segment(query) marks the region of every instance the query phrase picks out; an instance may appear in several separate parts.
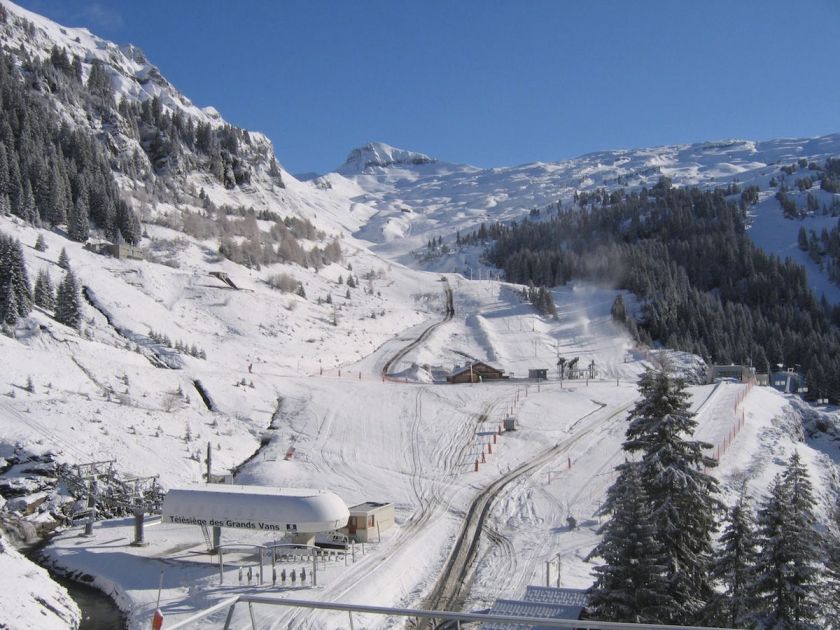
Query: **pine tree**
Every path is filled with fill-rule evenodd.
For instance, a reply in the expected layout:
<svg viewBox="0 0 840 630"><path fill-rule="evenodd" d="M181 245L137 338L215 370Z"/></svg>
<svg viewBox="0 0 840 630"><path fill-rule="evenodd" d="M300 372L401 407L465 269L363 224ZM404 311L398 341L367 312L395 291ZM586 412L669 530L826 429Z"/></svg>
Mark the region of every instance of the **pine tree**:
<svg viewBox="0 0 840 630"><path fill-rule="evenodd" d="M832 517L834 527L824 537L825 554L827 558L825 564L825 585L823 601L824 605L823 612L828 626L834 628L840 627L840 534L837 529L840 524L840 503L834 506Z"/></svg>
<svg viewBox="0 0 840 630"><path fill-rule="evenodd" d="M83 189L79 194L69 213L68 222L68 235L70 239L80 242L85 242L89 237L89 219L88 198L87 191Z"/></svg>
<svg viewBox="0 0 840 630"><path fill-rule="evenodd" d="M126 202L119 200L116 205L115 228L118 229L120 235L128 244L135 245L141 241L142 229L136 214L133 210Z"/></svg>
<svg viewBox="0 0 840 630"><path fill-rule="evenodd" d="M761 546L759 569L754 585L754 591L759 600L759 612L765 624L771 627L813 628L819 608L816 601L817 585L820 576L819 563L821 557L820 538L815 529L814 500L810 481L806 470L799 459L798 453L793 454L783 475L776 477L758 515L759 542Z"/></svg>
<svg viewBox="0 0 840 630"><path fill-rule="evenodd" d="M37 275L34 290L34 303L46 310L53 310L55 307L55 294L51 279L48 272L42 268Z"/></svg>
<svg viewBox="0 0 840 630"><path fill-rule="evenodd" d="M757 553L754 526L754 516L745 496L742 495L737 503L727 513L727 524L720 539L721 549L716 559L712 575L724 584L724 590L718 608L722 614L725 624L730 627L747 627L750 622L750 615L755 605L751 590L757 568Z"/></svg>
<svg viewBox="0 0 840 630"><path fill-rule="evenodd" d="M39 233L34 246L37 251L42 252L47 251L47 245L43 236L43 234Z"/></svg>
<svg viewBox="0 0 840 630"><path fill-rule="evenodd" d="M26 179L22 190L22 194L18 195L19 202L16 209L13 205L13 212L25 220L33 224L37 222L38 218L33 191L29 180Z"/></svg>
<svg viewBox="0 0 840 630"><path fill-rule="evenodd" d="M712 597L713 589L709 577L712 558L712 535L717 526L715 516L723 507L715 497L718 482L702 469L714 466L716 462L703 454L703 449L711 449L711 444L685 439L692 435L697 424L690 409L684 381L672 378L663 370L645 372L639 383L642 398L630 413L624 448L628 453L641 453L640 474L649 497L653 519L656 525L656 536L665 557L665 576L672 602L664 616L658 621L678 624L693 622Z"/></svg>
<svg viewBox="0 0 840 630"><path fill-rule="evenodd" d="M56 300L55 319L61 323L74 328L78 328L81 321L81 307L78 283L72 270L68 269L63 280L58 288Z"/></svg>
<svg viewBox="0 0 840 630"><path fill-rule="evenodd" d="M62 248L58 260L58 266L63 269L69 270L70 266L70 261L65 248Z"/></svg>
<svg viewBox="0 0 840 630"><path fill-rule="evenodd" d="M31 309L32 295L22 250L19 241L0 233L0 306L3 310L0 314L2 320L12 324L20 317L26 317Z"/></svg>
<svg viewBox="0 0 840 630"><path fill-rule="evenodd" d="M19 318L18 311L18 305L16 295L10 284L0 285L0 322L13 326L16 324Z"/></svg>
<svg viewBox="0 0 840 630"><path fill-rule="evenodd" d="M619 467L620 474L610 490L605 511L610 513L610 518L599 531L603 539L588 556L604 558L605 564L595 567L596 581L589 591L589 604L596 618L609 621L654 622L663 617L670 602L664 577L665 566L661 546L656 538L656 530L650 511L650 502L643 486L638 463L626 463Z"/></svg>

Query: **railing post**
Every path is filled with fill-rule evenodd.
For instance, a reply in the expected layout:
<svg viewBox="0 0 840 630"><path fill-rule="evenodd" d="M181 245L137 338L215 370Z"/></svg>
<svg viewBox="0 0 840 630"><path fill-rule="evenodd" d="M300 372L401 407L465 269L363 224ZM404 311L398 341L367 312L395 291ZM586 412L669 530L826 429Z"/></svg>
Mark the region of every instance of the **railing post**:
<svg viewBox="0 0 840 630"><path fill-rule="evenodd" d="M252 602L248 602L250 618L251 620L252 630L257 630L257 627L254 614Z"/></svg>
<svg viewBox="0 0 840 630"><path fill-rule="evenodd" d="M234 602L229 608L225 623L223 630L229 630L233 615L236 602Z"/></svg>
<svg viewBox="0 0 840 630"><path fill-rule="evenodd" d="M219 549L219 565L220 581L220 585L224 584L223 583L224 578L223 567L223 553L221 547Z"/></svg>

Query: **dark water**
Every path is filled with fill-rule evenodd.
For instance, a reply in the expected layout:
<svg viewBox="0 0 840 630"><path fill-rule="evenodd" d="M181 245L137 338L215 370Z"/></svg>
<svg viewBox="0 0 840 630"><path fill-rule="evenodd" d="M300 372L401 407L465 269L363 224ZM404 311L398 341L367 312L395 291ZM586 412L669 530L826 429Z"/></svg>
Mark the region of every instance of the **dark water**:
<svg viewBox="0 0 840 630"><path fill-rule="evenodd" d="M98 589L86 584L66 578L56 573L50 567L45 566L53 580L65 587L71 597L76 603L81 611L81 617L80 630L119 630L127 627L127 619L111 598ZM45 539L23 551L28 558L40 566L44 566L40 561L40 552L49 541Z"/></svg>
<svg viewBox="0 0 840 630"><path fill-rule="evenodd" d="M126 627L126 618L110 597L106 595L101 591L91 586L55 575L51 571L51 577L57 582L66 588L69 594L79 607L82 615L80 630L118 630Z"/></svg>

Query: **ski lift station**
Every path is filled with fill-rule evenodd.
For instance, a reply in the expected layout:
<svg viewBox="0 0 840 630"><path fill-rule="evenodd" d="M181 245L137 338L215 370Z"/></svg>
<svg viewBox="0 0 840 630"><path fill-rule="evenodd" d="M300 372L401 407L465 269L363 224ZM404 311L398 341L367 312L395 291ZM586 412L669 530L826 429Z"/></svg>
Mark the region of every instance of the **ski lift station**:
<svg viewBox="0 0 840 630"><path fill-rule="evenodd" d="M164 497L161 522L214 528L214 534L222 528L237 528L276 534L281 533L305 537L321 532L339 529L347 524L350 512L344 501L335 494L326 490L217 484L207 484L169 490Z"/></svg>

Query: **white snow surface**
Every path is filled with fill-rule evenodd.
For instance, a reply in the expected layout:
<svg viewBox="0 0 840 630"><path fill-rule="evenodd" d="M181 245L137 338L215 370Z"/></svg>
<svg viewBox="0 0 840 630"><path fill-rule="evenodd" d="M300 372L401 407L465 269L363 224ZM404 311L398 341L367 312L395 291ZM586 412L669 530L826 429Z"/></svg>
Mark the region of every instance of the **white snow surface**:
<svg viewBox="0 0 840 630"><path fill-rule="evenodd" d="M442 570L470 502L491 482L560 442L568 445L558 458L509 484L493 504L474 570L466 609L487 608L496 597L517 597L527 584L543 583L545 562L560 557L562 585L584 588L592 583L592 562L584 560L598 540L596 511L612 481L638 377L653 359L611 322L609 311L617 290L583 285L555 289L558 319L543 319L518 297L521 288L501 281L469 248L431 259L418 259L417 250L438 235L452 246L455 230L469 231L484 221L517 219L560 200L566 208L576 191L653 184L663 174L679 185L761 184L762 196L749 231L758 244L791 255L798 224L784 220L767 184L783 164L840 155L840 134L812 139L722 142L594 153L574 160L490 169L451 164L375 142L355 151L339 170L302 183L284 172L285 189L276 188L260 171L247 189L227 190L193 173L187 183L204 188L212 200L306 218L341 241L345 261L316 271L286 264L250 270L216 257L217 242L192 239L173 229L148 223L149 241L167 244L171 265L101 257L54 233L0 216L0 231L20 239L31 277L44 267L59 282L58 253L65 247L87 295L82 332L67 329L37 307L11 338L0 334L0 459L14 452L53 453L67 464L114 458L124 475L159 475L164 487L202 481L204 449L210 442L216 474L238 468L237 483L322 488L335 492L349 505L366 501L393 501L397 524L349 564L331 563L319 573L318 586L271 587L238 583L238 567L254 565L248 556L231 554L222 586L198 527L150 523L146 547L131 547L130 520L99 522L90 540L68 528L47 549L51 562L65 571L86 573L128 613L131 628L149 627L161 571L165 571L161 607L171 623L238 592L272 592L292 597L409 607L421 605ZM690 388L700 424L696 436L725 451L715 473L729 503L744 486L758 500L795 449L809 468L826 519L838 453L831 440L803 438L802 415L819 413L836 422L836 409L815 410L770 389L724 383ZM82 29L68 29L4 1L9 10L34 22L38 32L26 45L45 55L55 42L89 61L108 58L117 91L137 99L161 96L165 106L222 125L217 111L197 108L170 85L136 48L112 45ZM48 590L27 560L7 552L0 575L26 575L0 590L0 610ZM255 608L261 627L347 628L347 616ZM483 360L504 369L510 380L472 385L446 385L438 382L453 366ZM388 359L443 317L445 284L454 292L455 314L381 377ZM561 382L556 379L557 355L597 366L597 379ZM266 281L281 271L302 281L307 298L274 291ZM149 338L152 331L206 351L204 361L163 347ZM223 529L223 542L272 543L271 535ZM47 628L37 602L13 627ZM492 455L485 452L506 415L518 417L518 431L497 435ZM145 219L178 213L183 207L162 203L144 210ZM370 616L355 619L358 628L390 627L397 621ZM550 381L538 385L524 378L532 367L549 369ZM697 358L669 352L676 366L695 371ZM840 299L811 266L812 281L835 302ZM232 290L207 272L225 271L241 290ZM208 410L194 386L200 380L216 407ZM39 233L48 243L45 253L33 249ZM360 278L346 299L348 274ZM217 627L222 613L196 627ZM570 514L579 522L574 530L565 523ZM72 615L55 627L74 627Z"/></svg>
<svg viewBox="0 0 840 630"><path fill-rule="evenodd" d="M0 602L0 627L9 629L38 628L45 630L59 630L78 627L81 615L77 606L65 589L52 580L46 570L30 562L9 544L8 540L0 537Z"/></svg>
<svg viewBox="0 0 840 630"><path fill-rule="evenodd" d="M800 222L784 218L769 183L773 177L793 190L789 193L801 209L805 204L805 193L796 192L795 179L816 175L807 167L787 176L780 167L794 165L801 159L822 165L826 158L840 156L840 133L816 138L778 139L764 141L736 140L665 146L643 149L603 151L553 163L538 162L511 167L481 168L438 161L418 164L397 160L381 166L375 164L362 168L342 167L317 181L329 181L332 187L352 196L352 200L375 210L357 236L368 240L375 251L409 263L412 251L424 246L430 238L442 237L452 247L456 230L466 234L485 222L521 220L534 209L546 216L560 203L563 208L573 207L575 193L623 187L629 190L653 186L661 176L668 176L676 186L718 187L734 182L743 189L754 184L760 187L762 203L752 209L750 234L760 247L783 258L790 256L805 265L818 298L823 292L832 303L840 303L840 291L795 244ZM817 230L835 225L838 219L820 215L805 218L805 228ZM839 197L813 188L821 205L829 206ZM363 192L355 193L341 179L348 179ZM389 155L411 153L389 147ZM365 147L352 151L351 156L368 151Z"/></svg>
<svg viewBox="0 0 840 630"><path fill-rule="evenodd" d="M182 370L159 369L135 351L87 304L83 336L64 328L39 311L31 318L40 326L0 340L9 368L3 377L0 410L3 441L35 452L52 450L69 463L115 456L126 474L160 474L164 486L201 481L203 447L210 441L217 473L246 460L265 431L269 443L238 473L238 483L323 488L335 492L349 505L369 500L394 502L397 524L346 568L341 561L319 570L318 586L276 588L238 583L238 567L254 565L246 556L229 556L223 586L197 527L160 524L147 528L148 547L133 548L130 520L97 524L94 539L79 538L79 529L66 530L47 548L52 562L67 571L87 573L128 612L132 628L148 627L161 569L164 573L163 610L169 620L183 617L237 592L270 592L295 597L385 605L418 606L427 595L449 553L469 502L491 481L563 440L572 441L561 457L507 487L491 509L491 535L483 540L466 608L485 608L497 597L515 597L528 583L542 583L545 562L561 554L563 585L587 587L593 564L583 559L597 541L597 509L619 460L627 410L637 396L635 382L649 361L612 322L608 313L617 291L576 285L554 291L558 320L540 318L519 296L519 287L494 280L470 281L457 274L444 275L455 296L455 315L392 369L400 378L383 381L381 371L387 360L443 314L441 274L416 272L394 263L372 279L373 292L356 289L350 302L337 295L339 268L299 273L310 297L331 291L341 307L335 327L325 306L274 291L259 281L261 273L225 266L242 291L228 290L203 273L203 258L192 243L180 252L181 268L104 259L46 232L47 252L32 249L37 230L2 219L0 229L20 236L30 269L46 266L57 280L56 253L66 246L75 270L121 328L142 336L152 327L207 350L206 361L184 357ZM784 425L795 423L796 410L776 391L754 389L745 403L749 420L717 472L730 496L746 479L759 497L788 454L796 447L810 466L822 496L828 495L821 479L832 469L831 454L803 443ZM697 436L716 444L727 435L736 417L732 402L743 386L729 383L692 388L701 424ZM487 360L513 376L509 381L471 385L434 384L440 373L469 360ZM346 617L256 608L260 623L268 627L345 627ZM557 354L595 363L600 376L591 381L558 381L553 372ZM520 430L498 436L494 451L476 473L473 466L508 413L518 416ZM271 543L274 536L223 529L223 542ZM206 410L191 385L201 379L220 411ZM539 385L521 378L533 367L549 368L553 378ZM379 260L361 250L351 260L358 275ZM360 627L388 627L392 621L372 616L357 621ZM31 374L35 383L34 395L21 388ZM565 526L568 514L578 518L577 530ZM283 398L272 429L267 431L279 399ZM212 627L220 615L198 627Z"/></svg>

